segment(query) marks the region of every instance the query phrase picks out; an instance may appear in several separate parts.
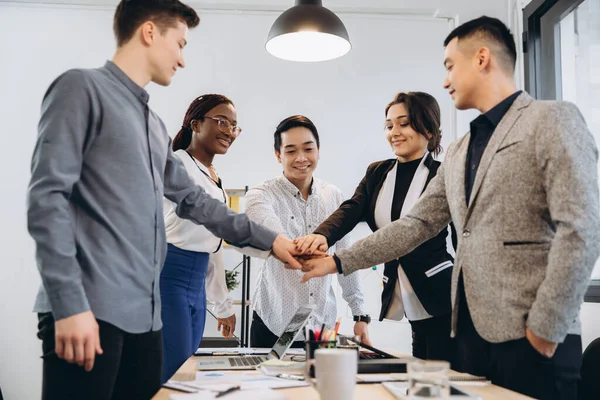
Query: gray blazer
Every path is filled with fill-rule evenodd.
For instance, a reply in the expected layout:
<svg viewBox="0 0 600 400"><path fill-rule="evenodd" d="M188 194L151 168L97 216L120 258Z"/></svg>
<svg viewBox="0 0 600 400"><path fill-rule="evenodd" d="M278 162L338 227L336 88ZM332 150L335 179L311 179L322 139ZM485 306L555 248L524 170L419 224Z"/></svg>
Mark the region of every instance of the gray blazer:
<svg viewBox="0 0 600 400"><path fill-rule="evenodd" d="M495 130L481 159L469 204L465 195L465 167L470 133L450 145L444 162L425 192L409 214L337 254L346 274L405 255L421 243L436 235L452 220L459 236L456 261L452 279L451 298L453 309L452 336L455 332L458 312L457 285L459 274L463 274L467 301L474 325L479 334L489 342L501 342L523 338L527 326L537 335L555 342L562 342L568 333L580 334L579 310L596 260L600 253L600 211L597 169L598 151L593 138L576 106L568 102L538 101L523 92L515 101Z"/></svg>

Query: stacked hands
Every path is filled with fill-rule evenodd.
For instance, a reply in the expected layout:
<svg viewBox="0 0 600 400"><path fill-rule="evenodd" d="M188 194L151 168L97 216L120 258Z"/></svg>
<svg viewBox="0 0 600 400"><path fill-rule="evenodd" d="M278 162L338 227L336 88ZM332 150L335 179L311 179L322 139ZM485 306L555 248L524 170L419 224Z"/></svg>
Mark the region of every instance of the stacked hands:
<svg viewBox="0 0 600 400"><path fill-rule="evenodd" d="M300 270L305 273L301 282L306 282L312 278L321 277L331 274L337 273L337 268L333 257L327 254L328 247L327 240L323 235L315 234L309 235L292 240L282 235L278 235L273 244L273 248L272 252L275 257L284 264L285 268L295 270ZM368 345L372 345L368 333L368 327L367 323L359 321L354 324L354 334L360 338L360 341Z"/></svg>
<svg viewBox="0 0 600 400"><path fill-rule="evenodd" d="M293 241L282 235L278 235L273 245L273 255L284 264L285 268L299 270L306 272L301 282L306 282L312 278L318 277L322 277L328 274L333 274L337 272L337 268L333 257L327 254L328 247L327 240L323 235L317 234L312 234L298 238Z"/></svg>

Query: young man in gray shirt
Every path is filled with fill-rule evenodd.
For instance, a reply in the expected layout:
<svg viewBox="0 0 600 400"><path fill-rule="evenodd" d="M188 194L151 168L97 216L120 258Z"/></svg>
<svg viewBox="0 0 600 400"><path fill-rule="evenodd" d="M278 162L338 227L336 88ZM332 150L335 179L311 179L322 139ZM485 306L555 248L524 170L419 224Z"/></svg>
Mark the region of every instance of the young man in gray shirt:
<svg viewBox="0 0 600 400"><path fill-rule="evenodd" d="M299 265L293 257L294 245L290 240L248 220L244 214L236 214L192 182L183 166L171 150L171 141L162 121L148 106L148 93L143 89L150 81L167 87L178 68L185 66L182 54L188 30L200 23L196 11L176 0L122 0L113 18L117 49L112 61L97 69L67 71L52 83L43 100L37 143L33 155L28 196L28 229L36 244L36 259L43 281L34 306L39 315L39 334L43 348L43 399L148 399L159 389L161 374L161 335L159 275L167 251L161 201L164 196L176 203L178 215L202 225L235 246L269 250L286 262Z"/></svg>

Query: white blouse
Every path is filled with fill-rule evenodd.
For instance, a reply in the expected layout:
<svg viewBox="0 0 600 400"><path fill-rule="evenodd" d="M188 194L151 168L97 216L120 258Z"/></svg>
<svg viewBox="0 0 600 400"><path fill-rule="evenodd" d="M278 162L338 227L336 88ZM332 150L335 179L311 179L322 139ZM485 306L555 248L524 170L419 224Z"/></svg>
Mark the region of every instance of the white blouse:
<svg viewBox="0 0 600 400"><path fill-rule="evenodd" d="M167 242L181 249L190 251L210 253L206 281L206 291L207 299L215 303L213 311L220 317L228 317L233 314L232 303L226 286L225 271L221 252L222 240L214 235L204 227L188 220L179 218L175 212L176 207L174 203L164 197L163 202L163 209L166 231ZM200 162L194 159L184 150L179 150L174 153L180 158L192 180L203 188L212 197L227 203L227 196L225 192L210 176L209 170Z"/></svg>
<svg viewBox="0 0 600 400"><path fill-rule="evenodd" d="M391 304L385 319L397 320L401 320L405 314L409 321L416 321L431 318L416 295L400 263L398 269L398 279L396 283L394 296ZM380 191L377 200L374 215L376 226L380 229L391 223L391 211L395 188L397 168L397 162L394 167L389 171ZM408 213L420 197L427 179L430 170L423 164L427 156L426 152L416 171L402 207L400 217Z"/></svg>

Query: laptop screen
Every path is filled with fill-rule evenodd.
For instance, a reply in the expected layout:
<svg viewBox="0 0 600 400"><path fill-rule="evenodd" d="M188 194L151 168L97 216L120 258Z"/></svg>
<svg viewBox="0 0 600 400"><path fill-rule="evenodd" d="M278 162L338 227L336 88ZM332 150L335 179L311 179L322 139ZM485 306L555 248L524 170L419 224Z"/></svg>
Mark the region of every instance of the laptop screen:
<svg viewBox="0 0 600 400"><path fill-rule="evenodd" d="M300 331L304 326L315 308L314 303L309 305L301 305L286 327L283 334L279 338L273 347L270 353L278 359L281 359L285 353L293 343L294 340Z"/></svg>

